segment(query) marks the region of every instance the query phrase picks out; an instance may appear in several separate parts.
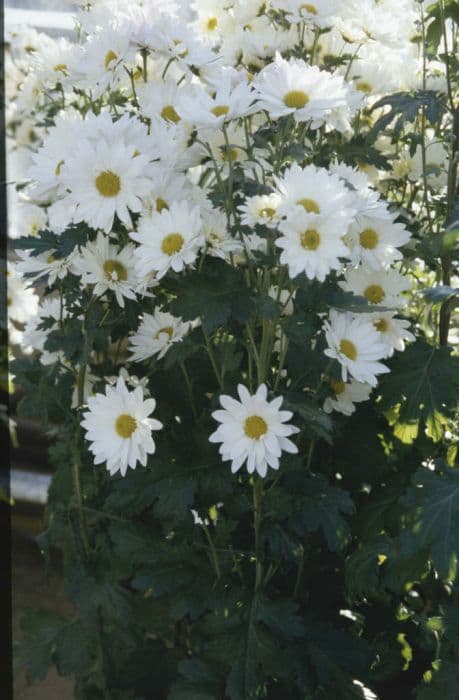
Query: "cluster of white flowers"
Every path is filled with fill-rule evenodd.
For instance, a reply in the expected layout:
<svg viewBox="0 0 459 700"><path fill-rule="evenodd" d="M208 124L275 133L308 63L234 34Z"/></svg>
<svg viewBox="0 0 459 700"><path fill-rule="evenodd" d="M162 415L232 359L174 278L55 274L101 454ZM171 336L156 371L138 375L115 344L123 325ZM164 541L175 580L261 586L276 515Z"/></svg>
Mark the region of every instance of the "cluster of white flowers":
<svg viewBox="0 0 459 700"><path fill-rule="evenodd" d="M276 270L285 269L284 287L269 292L283 307L283 314L292 314L298 278L320 283L336 278L342 290L368 299L370 311L357 314L332 309L323 323L327 355L341 366L341 381L327 379L331 395L325 399L324 410L352 414L356 402L367 400L381 373L389 372L383 361L413 338L406 321L395 316L410 285L402 270L402 249L411 236L375 187L387 174L370 174L336 161L328 168L316 166L313 144L331 134L348 140L355 115L388 91L420 87L422 62L416 38L418 17L415 0L314 0L196 0L190 4L159 1L122 3L118 0L103 0L78 11L79 41L54 40L31 32L10 35L8 129L16 150L28 151L21 169L15 164L10 181L25 184L10 208L17 220L9 223L12 236L36 235L44 227L63 237L68 228L83 225L91 234L64 258L51 249L38 255L21 250L15 272L52 285L73 274L83 289L122 308L130 300L139 302L138 327L123 344L124 362L160 361L174 344L182 341L197 323L184 322L169 311L163 297L151 308L150 301L165 278L195 269L209 255L234 266L245 265L267 251L267 236L272 235L272 253L277 256ZM265 476L268 468L278 469L281 452L298 450L287 437L299 431L287 423L292 413L280 410L282 396L268 400L268 387L262 382L253 394L240 383L239 400L220 395L221 410L212 415L222 424L209 440L221 443L222 459L231 460L233 473L246 463L248 471ZM140 385L130 393L123 378L88 400L83 425L97 464L105 461L111 474L144 463L156 447L150 433L163 426L149 417L156 405ZM12 303L12 317L26 324L22 345L40 352L43 364L60 359L43 348L52 323L41 326L41 319L61 320L67 312L57 298L47 297L37 310L37 298L29 291ZM271 145L254 136L289 119L289 129L277 128L278 148L300 137L306 145L304 159L279 166ZM231 206L215 203L215 188L231 190L235 170L263 187ZM48 108L46 94L56 94L52 126L36 128L36 114ZM398 153L405 177L420 179L419 162ZM327 70L325 58L353 53L352 60ZM444 156L437 148L440 165L431 182L441 188ZM282 355L286 342L279 324L275 348ZM430 72L438 87L444 77L434 64ZM382 141L377 147L386 154L394 147Z"/></svg>

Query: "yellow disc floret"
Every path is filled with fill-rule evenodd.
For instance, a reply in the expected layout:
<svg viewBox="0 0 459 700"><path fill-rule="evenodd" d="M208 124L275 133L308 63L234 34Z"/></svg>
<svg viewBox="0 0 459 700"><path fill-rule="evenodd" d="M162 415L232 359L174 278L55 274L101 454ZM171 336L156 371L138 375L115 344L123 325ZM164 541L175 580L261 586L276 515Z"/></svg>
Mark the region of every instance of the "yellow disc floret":
<svg viewBox="0 0 459 700"><path fill-rule="evenodd" d="M175 123L179 122L181 118L176 111L173 105L166 105L161 112L161 117L165 120Z"/></svg>
<svg viewBox="0 0 459 700"><path fill-rule="evenodd" d="M110 280L113 279L113 275L115 274L118 281L123 281L127 280L128 275L125 266L117 260L108 259L103 263L103 268L106 278Z"/></svg>
<svg viewBox="0 0 459 700"><path fill-rule="evenodd" d="M346 356L349 360L355 361L357 357L357 349L353 342L347 339L342 339L339 346L340 352Z"/></svg>
<svg viewBox="0 0 459 700"><path fill-rule="evenodd" d="M320 208L316 201L312 199L308 198L302 198L296 202L297 205L301 205L304 208L306 212L311 213L316 213L316 214L320 213Z"/></svg>
<svg viewBox="0 0 459 700"><path fill-rule="evenodd" d="M364 295L370 303L377 304L381 302L385 297L385 291L380 285L374 284L368 286L364 291Z"/></svg>
<svg viewBox="0 0 459 700"><path fill-rule="evenodd" d="M296 109L300 109L304 107L309 102L309 98L307 94L300 90L293 90L286 93L283 100L285 105L289 108Z"/></svg>
<svg viewBox="0 0 459 700"><path fill-rule="evenodd" d="M114 51L110 50L105 54L104 65L107 70L108 69L110 63L118 58L117 54Z"/></svg>
<svg viewBox="0 0 459 700"><path fill-rule="evenodd" d="M342 381L330 380L330 384L333 391L334 391L335 395L339 395L343 393L345 390L345 383Z"/></svg>
<svg viewBox="0 0 459 700"><path fill-rule="evenodd" d="M211 109L212 113L217 117L223 116L229 112L229 106L225 105L217 105Z"/></svg>
<svg viewBox="0 0 459 700"><path fill-rule="evenodd" d="M254 415L247 417L244 423L244 431L247 437L252 439L257 440L265 434L267 433L268 427L266 421L261 417L257 415Z"/></svg>
<svg viewBox="0 0 459 700"><path fill-rule="evenodd" d="M179 233L176 232L166 235L161 244L161 251L167 255L171 256L179 252L182 248L184 244L184 237Z"/></svg>
<svg viewBox="0 0 459 700"><path fill-rule="evenodd" d="M363 230L360 234L360 243L363 248L371 250L376 248L378 244L379 240L378 234L373 228L368 228Z"/></svg>
<svg viewBox="0 0 459 700"><path fill-rule="evenodd" d="M302 233L300 237L301 245L304 249L311 250L315 250L319 247L321 239L319 234L316 230L312 229L308 229Z"/></svg>
<svg viewBox="0 0 459 700"><path fill-rule="evenodd" d="M135 418L128 414L122 414L117 417L115 424L115 430L119 436L125 439L129 439L135 431L137 427L137 423Z"/></svg>
<svg viewBox="0 0 459 700"><path fill-rule="evenodd" d="M102 196L107 197L114 197L120 192L121 188L121 184L119 176L111 171L102 171L95 179L95 184L98 191Z"/></svg>

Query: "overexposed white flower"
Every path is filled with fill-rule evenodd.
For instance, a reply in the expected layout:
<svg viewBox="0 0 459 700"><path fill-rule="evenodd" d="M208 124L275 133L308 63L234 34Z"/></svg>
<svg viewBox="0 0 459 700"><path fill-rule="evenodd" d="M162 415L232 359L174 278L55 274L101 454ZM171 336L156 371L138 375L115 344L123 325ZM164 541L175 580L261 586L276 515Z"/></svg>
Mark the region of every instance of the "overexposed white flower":
<svg viewBox="0 0 459 700"><path fill-rule="evenodd" d="M326 356L337 360L341 366L342 380L346 382L349 375L358 381L367 383L374 388L377 384L377 375L389 372L388 368L378 360L386 357L386 346L381 341L378 333L373 324L368 318L364 318L347 313L341 313L332 309L324 325L325 335L328 347L324 352Z"/></svg>
<svg viewBox="0 0 459 700"><path fill-rule="evenodd" d="M99 232L95 241L88 243L81 248L80 254L74 258L72 266L72 273L81 276L81 282L83 286L94 285L93 294L100 295L109 290L113 292L119 305L124 308L124 297L135 300L136 296L134 290L139 282L135 269L134 244L128 244L122 248L110 242L109 237Z"/></svg>
<svg viewBox="0 0 459 700"><path fill-rule="evenodd" d="M149 216L142 217L138 227L138 231L130 233L131 238L140 244L135 251L138 274L143 276L155 270L157 279L161 278L171 269L175 272L181 272L186 265L190 265L196 260L198 253L204 242L202 231L202 225L199 207L190 207L186 201L172 203L170 209L163 209L160 213L154 212Z"/></svg>
<svg viewBox="0 0 459 700"><path fill-rule="evenodd" d="M95 465L105 462L111 475L119 471L124 477L129 467L134 469L139 461L144 467L147 462L147 455L154 454L156 446L152 437L152 431L161 429L164 425L159 421L149 417L156 407L156 402L153 398L145 399L141 387L137 387L134 391L129 391L123 378L119 377L115 387L106 386L105 394L99 393L89 398L87 403L88 409L83 415L82 426L86 431L85 437L90 443L89 450L93 453Z"/></svg>
<svg viewBox="0 0 459 700"><path fill-rule="evenodd" d="M238 384L238 391L240 402L226 395L220 395L220 403L223 408L212 413L213 418L221 424L215 432L210 435L209 442L222 443L219 449L223 461L231 461L232 474L237 472L246 461L248 474L252 474L255 470L262 478L266 476L268 467L278 470L281 452L298 453L298 448L287 437L300 431L296 427L287 423L294 415L289 411L279 410L284 398L280 396L269 402L267 396L267 388L265 384L260 385L252 396L244 385Z"/></svg>
<svg viewBox="0 0 459 700"><path fill-rule="evenodd" d="M364 267L360 267L355 269L349 268L345 273L345 280L338 283L343 290L362 296L366 297L369 303L375 305L380 304L387 307L400 307L406 304L406 300L400 295L409 289L411 285L409 279L406 275L402 275L397 269L391 269L374 271Z"/></svg>
<svg viewBox="0 0 459 700"><path fill-rule="evenodd" d="M324 402L323 409L326 413L330 413L336 411L348 416L355 412L355 403L363 402L368 400L371 392L372 388L369 384L356 381L352 379L348 382L339 381L333 380L329 380L330 385L334 395L326 398Z"/></svg>
<svg viewBox="0 0 459 700"><path fill-rule="evenodd" d="M391 357L395 350L400 351L404 351L406 342L414 342L415 336L409 331L410 323L408 320L395 317L395 312L385 312L380 314L371 314L369 317L379 334L381 342L385 343L387 350L386 357Z"/></svg>
<svg viewBox="0 0 459 700"><path fill-rule="evenodd" d="M137 330L130 338L131 361L142 361L156 355L159 360L165 355L172 345L183 340L189 331L190 327L190 322L182 322L182 319L175 317L168 312L162 311L159 307L154 310L153 314L144 313L140 324Z"/></svg>
<svg viewBox="0 0 459 700"><path fill-rule="evenodd" d="M340 131L345 131L349 126L348 120L351 114L350 88L341 75L332 74L315 66L310 66L304 60L291 58L288 62L277 53L274 61L261 70L253 82L259 108L267 110L271 117L276 119L292 113L297 122L310 122L311 129L316 129L326 123ZM335 118L336 110L343 110L346 117L344 126L341 120Z"/></svg>
<svg viewBox="0 0 459 700"><path fill-rule="evenodd" d="M95 229L101 229L108 232L112 229L115 213L126 226L131 226L130 212L139 212L142 208L142 198L148 195L151 185L149 174L149 162L146 155L138 154L133 146L126 147L122 141L108 143L101 139L96 145L86 141L79 142L77 152L71 155L62 166L62 181L69 191L66 200L77 207L73 218L76 222L84 221Z"/></svg>
<svg viewBox="0 0 459 700"><path fill-rule="evenodd" d="M241 214L241 223L247 226L264 225L270 228L277 228L280 218L278 215L278 207L281 202L281 198L278 193L274 192L270 194L258 195L246 198L243 204L237 207Z"/></svg>
<svg viewBox="0 0 459 700"><path fill-rule="evenodd" d="M341 236L346 233L355 213L353 192L349 190L338 176L328 172L325 168L321 168L311 165L302 168L295 162L282 175L273 177L276 187L276 191L282 200L278 206L278 215L288 216L294 212L297 206L309 213L319 214L325 217L330 216L335 221Z"/></svg>
<svg viewBox="0 0 459 700"><path fill-rule="evenodd" d="M317 279L322 282L332 270L340 270L342 266L341 258L349 254L343 239L344 231L339 229L333 219L306 212L302 207L295 207L294 213L286 220L279 224L279 229L283 236L276 239L275 243L282 251L279 262L288 266L289 276L293 278L304 272L309 279Z"/></svg>
<svg viewBox="0 0 459 700"><path fill-rule="evenodd" d="M379 270L390 265L396 261L401 260L404 255L397 249L406 244L410 239L410 234L403 224L394 222L393 219L386 219L378 218L372 215L360 215L355 223L351 225L345 240L350 250L350 258L352 263L356 265L360 263L366 265L373 270Z"/></svg>
<svg viewBox="0 0 459 700"><path fill-rule="evenodd" d="M181 118L200 129L219 129L224 123L247 115L254 100L254 95L249 84L240 80L233 85L233 76L223 73L214 95L212 95L201 86L194 86L193 92L179 94L176 110Z"/></svg>

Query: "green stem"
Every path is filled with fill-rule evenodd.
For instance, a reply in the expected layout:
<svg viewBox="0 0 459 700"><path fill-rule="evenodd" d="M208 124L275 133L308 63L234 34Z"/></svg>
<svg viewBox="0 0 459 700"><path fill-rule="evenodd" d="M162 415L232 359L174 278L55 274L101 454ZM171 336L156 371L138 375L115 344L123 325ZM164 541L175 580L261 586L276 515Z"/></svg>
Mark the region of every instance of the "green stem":
<svg viewBox="0 0 459 700"><path fill-rule="evenodd" d="M193 396L192 384L184 362L181 362L180 365L185 381L187 388L188 395L194 419L197 421L198 417L196 408Z"/></svg>
<svg viewBox="0 0 459 700"><path fill-rule="evenodd" d="M300 545L301 551L301 555L298 568L293 594L293 598L297 601L300 590L304 569L304 549L303 545Z"/></svg>
<svg viewBox="0 0 459 700"><path fill-rule="evenodd" d="M216 576L218 580L221 578L221 570L219 561L218 557L212 537L208 527L203 521L202 526L210 546L211 556L215 570Z"/></svg>
<svg viewBox="0 0 459 700"><path fill-rule="evenodd" d="M209 336L202 325L202 329L205 340L207 350L210 361L220 388L223 389L224 387L223 381L219 370Z"/></svg>
<svg viewBox="0 0 459 700"><path fill-rule="evenodd" d="M79 450L80 446L81 429L79 412L83 404L84 396L84 387L86 368L86 364L82 361L79 370L77 383L78 403L77 409L78 413L74 444L74 459L72 467L74 489L77 503L80 537L83 544L85 557L88 555L89 545L87 526L83 508L83 503L80 474L81 466L80 454Z"/></svg>
<svg viewBox="0 0 459 700"><path fill-rule="evenodd" d="M256 476L253 481L253 499L254 521L255 543L256 574L255 581L255 591L258 591L262 583L263 579L262 547L261 540L262 504L263 480Z"/></svg>

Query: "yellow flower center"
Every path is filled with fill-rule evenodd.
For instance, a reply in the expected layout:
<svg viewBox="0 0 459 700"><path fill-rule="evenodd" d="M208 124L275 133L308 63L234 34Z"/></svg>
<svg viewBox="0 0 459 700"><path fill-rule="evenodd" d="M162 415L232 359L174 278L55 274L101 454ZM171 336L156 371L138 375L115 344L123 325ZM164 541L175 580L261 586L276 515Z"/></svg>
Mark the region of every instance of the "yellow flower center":
<svg viewBox="0 0 459 700"><path fill-rule="evenodd" d="M320 209L319 205L315 202L315 200L308 198L302 198L295 203L298 205L302 205L306 212L311 213L316 213L316 214L320 213Z"/></svg>
<svg viewBox="0 0 459 700"><path fill-rule="evenodd" d="M301 5L299 9L302 10L304 10L309 13L315 15L317 14L317 9L313 4L305 3Z"/></svg>
<svg viewBox="0 0 459 700"><path fill-rule="evenodd" d="M173 105L166 105L161 112L161 117L165 120L175 123L179 122L181 118L176 111Z"/></svg>
<svg viewBox="0 0 459 700"><path fill-rule="evenodd" d="M160 197L159 196L156 200L156 208L157 212L160 212L164 210L165 209L169 209L167 202L162 198Z"/></svg>
<svg viewBox="0 0 459 700"><path fill-rule="evenodd" d="M378 233L372 228L368 228L363 230L360 234L360 243L363 248L371 250L377 247L379 239Z"/></svg>
<svg viewBox="0 0 459 700"><path fill-rule="evenodd" d="M364 295L370 303L376 304L380 303L385 297L385 291L380 285L374 284L368 286L364 291Z"/></svg>
<svg viewBox="0 0 459 700"><path fill-rule="evenodd" d="M184 242L183 236L179 233L174 232L167 235L163 240L161 244L161 251L167 255L171 256L177 253L182 249Z"/></svg>
<svg viewBox="0 0 459 700"><path fill-rule="evenodd" d="M158 339L161 333L166 333L169 337L170 338L172 337L174 329L170 326L166 326L168 327L164 327L159 330L156 335L156 339Z"/></svg>
<svg viewBox="0 0 459 700"><path fill-rule="evenodd" d="M360 81L356 83L356 89L364 93L371 93L372 91L372 87L370 83L366 81Z"/></svg>
<svg viewBox="0 0 459 700"><path fill-rule="evenodd" d="M218 20L217 17L213 17L209 18L206 25L208 30L210 31L214 31L216 28L218 24Z"/></svg>
<svg viewBox="0 0 459 700"><path fill-rule="evenodd" d="M116 279L119 281L126 281L128 276L126 268L123 264L116 260L108 259L103 263L103 268L105 275L108 280L112 280L114 272L116 275Z"/></svg>
<svg viewBox="0 0 459 700"><path fill-rule="evenodd" d="M61 160L57 165L55 169L55 175L58 176L60 175L62 166L64 164L64 160Z"/></svg>
<svg viewBox="0 0 459 700"><path fill-rule="evenodd" d="M120 192L121 188L120 180L119 176L111 171L103 171L96 177L95 182L96 187L100 194L105 197L111 197L115 196Z"/></svg>
<svg viewBox="0 0 459 700"><path fill-rule="evenodd" d="M355 361L357 357L357 349L353 342L347 339L342 339L340 342L340 352L346 356L349 360Z"/></svg>
<svg viewBox="0 0 459 700"><path fill-rule="evenodd" d="M105 57L104 62L105 69L108 69L110 63L118 58L117 54L114 51L110 50L106 53Z"/></svg>
<svg viewBox="0 0 459 700"><path fill-rule="evenodd" d="M9 295L7 298L7 306L11 306L13 302L12 303L12 299Z"/></svg>
<svg viewBox="0 0 459 700"><path fill-rule="evenodd" d="M330 384L333 391L334 391L335 395L339 395L343 393L345 390L345 382L341 381L330 380Z"/></svg>
<svg viewBox="0 0 459 700"><path fill-rule="evenodd" d="M316 230L312 229L308 229L302 233L300 237L301 245L304 249L311 250L315 250L319 247L321 239L319 234Z"/></svg>
<svg viewBox="0 0 459 700"><path fill-rule="evenodd" d="M380 319L374 323L374 326L378 332L385 332L389 329L389 324L387 320L383 318Z"/></svg>
<svg viewBox="0 0 459 700"><path fill-rule="evenodd" d="M56 261L56 257L55 259L54 255L50 254L47 258L47 263L50 264Z"/></svg>
<svg viewBox="0 0 459 700"><path fill-rule="evenodd" d="M277 211L273 208L269 207L264 207L266 208L261 209L259 213L262 217L271 219L275 216L276 212Z"/></svg>
<svg viewBox="0 0 459 700"><path fill-rule="evenodd" d="M222 156L221 156L223 161L230 161L232 162L238 159L238 151L235 147L229 148L226 146L222 146L221 149Z"/></svg>
<svg viewBox="0 0 459 700"><path fill-rule="evenodd" d="M300 109L304 107L309 101L309 97L305 92L298 90L294 90L288 92L284 97L284 104L289 108Z"/></svg>
<svg viewBox="0 0 459 700"><path fill-rule="evenodd" d="M229 106L225 105L217 105L211 109L212 113L217 117L219 117L228 113L229 111Z"/></svg>
<svg viewBox="0 0 459 700"><path fill-rule="evenodd" d="M56 64L54 67L54 71L57 72L67 73L66 72L68 67L67 64L61 63L60 64Z"/></svg>
<svg viewBox="0 0 459 700"><path fill-rule="evenodd" d="M261 417L257 415L252 415L247 418L244 423L244 431L247 437L252 439L257 440L261 437L267 432L268 428L266 421Z"/></svg>
<svg viewBox="0 0 459 700"><path fill-rule="evenodd" d="M116 420L115 427L117 434L121 437L125 439L129 439L137 428L137 423L135 418L128 414L120 414Z"/></svg>

